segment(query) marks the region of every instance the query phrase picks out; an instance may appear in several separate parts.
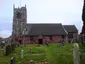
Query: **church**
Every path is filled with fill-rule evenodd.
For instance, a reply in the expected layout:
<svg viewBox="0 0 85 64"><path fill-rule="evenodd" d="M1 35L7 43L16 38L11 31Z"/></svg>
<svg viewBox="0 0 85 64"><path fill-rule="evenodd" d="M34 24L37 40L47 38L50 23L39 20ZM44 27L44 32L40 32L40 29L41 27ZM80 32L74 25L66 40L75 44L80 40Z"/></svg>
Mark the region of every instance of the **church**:
<svg viewBox="0 0 85 64"><path fill-rule="evenodd" d="M33 43L31 44L35 43L38 44L39 43L43 44L45 42L52 43L56 43L61 41L62 40L65 42L71 42L72 40L76 40L78 37L78 30L75 25L63 25L60 23L51 23L53 24L47 23L37 23L39 24L32 23L34 24L30 23L27 23L27 13L26 4L24 7L17 8L16 9L14 5L13 8L13 21L12 28L13 26L12 31L12 40L16 42L19 42L21 44L26 44Z"/></svg>

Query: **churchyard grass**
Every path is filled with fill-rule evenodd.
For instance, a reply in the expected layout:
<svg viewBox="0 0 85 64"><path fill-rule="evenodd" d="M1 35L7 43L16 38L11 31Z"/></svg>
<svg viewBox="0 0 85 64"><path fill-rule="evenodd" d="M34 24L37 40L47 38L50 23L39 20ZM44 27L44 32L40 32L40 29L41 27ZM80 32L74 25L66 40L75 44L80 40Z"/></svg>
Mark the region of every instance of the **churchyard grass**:
<svg viewBox="0 0 85 64"><path fill-rule="evenodd" d="M73 64L73 56L72 52L73 44L67 44L67 42L64 46L60 45L60 46L53 44L49 45L49 47L46 47L46 56L48 60L48 63L51 64Z"/></svg>
<svg viewBox="0 0 85 64"><path fill-rule="evenodd" d="M81 56L81 58L82 64L85 64L85 44L79 44L81 53L82 58Z"/></svg>
<svg viewBox="0 0 85 64"><path fill-rule="evenodd" d="M16 51L12 53L8 56L5 56L3 53L3 56L0 56L0 64L9 64L10 62L11 57L13 57L13 55L16 59L17 64L23 64L24 61L36 60L37 61L44 60L45 58L45 53L44 46L40 45L42 46L39 46L35 44L31 45L27 45L26 47L23 47L24 51L24 58L21 58L21 54L22 46L19 47L14 50ZM29 52L29 49L32 48L32 53ZM37 54L41 54L41 55L37 55ZM34 54L36 55L31 55ZM4 50L5 50L5 49L4 48ZM4 51L4 53L5 53L5 52ZM42 55L42 54L43 54L44 55Z"/></svg>
<svg viewBox="0 0 85 64"><path fill-rule="evenodd" d="M63 47L62 44L59 45L55 43L56 44L53 43L51 44L47 45L49 46L43 45L33 44L29 44L23 47L24 52L24 56L25 57L21 58L21 54L22 46L16 48L15 50L16 51L12 53L8 56L4 56L4 53L3 56L0 56L0 64L9 64L10 62L11 57L13 57L13 55L16 59L16 64L26 64L24 63L31 60L36 61L41 61L45 59L47 59L46 62L47 60L48 64L73 64L73 60L74 62L73 57L73 44L71 43L65 43ZM84 61L85 59L85 52L83 51L82 53L81 51L83 58ZM82 45L80 45L80 52L82 48L82 46L85 47ZM82 62L85 64L85 61ZM85 48L83 48L84 50L85 50ZM5 52L5 47L4 50ZM30 51L31 48L31 53Z"/></svg>

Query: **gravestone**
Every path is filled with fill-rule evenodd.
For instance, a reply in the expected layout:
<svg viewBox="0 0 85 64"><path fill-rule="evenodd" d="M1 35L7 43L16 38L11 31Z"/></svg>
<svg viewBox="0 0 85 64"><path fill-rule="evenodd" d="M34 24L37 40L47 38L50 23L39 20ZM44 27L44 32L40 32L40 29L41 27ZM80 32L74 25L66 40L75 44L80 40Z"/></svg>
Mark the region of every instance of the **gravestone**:
<svg viewBox="0 0 85 64"><path fill-rule="evenodd" d="M30 60L30 63L33 63L33 60Z"/></svg>
<svg viewBox="0 0 85 64"><path fill-rule="evenodd" d="M10 61L10 64L16 64L16 61L15 57L12 57Z"/></svg>
<svg viewBox="0 0 85 64"><path fill-rule="evenodd" d="M0 50L0 57L2 55L1 52L1 47Z"/></svg>
<svg viewBox="0 0 85 64"><path fill-rule="evenodd" d="M13 42L11 45L11 50L14 51L15 51L15 48L16 46Z"/></svg>
<svg viewBox="0 0 85 64"><path fill-rule="evenodd" d="M32 48L30 48L29 51L29 53L32 53Z"/></svg>
<svg viewBox="0 0 85 64"><path fill-rule="evenodd" d="M60 44L63 48L64 44L64 40L61 40L60 43Z"/></svg>
<svg viewBox="0 0 85 64"><path fill-rule="evenodd" d="M21 53L21 58L25 57L24 56L24 50L22 48Z"/></svg>
<svg viewBox="0 0 85 64"><path fill-rule="evenodd" d="M11 46L9 45L7 45L5 51L5 55L8 56L11 52Z"/></svg>
<svg viewBox="0 0 85 64"><path fill-rule="evenodd" d="M0 50L1 52L1 56L5 55L4 54L4 49L2 49Z"/></svg>
<svg viewBox="0 0 85 64"><path fill-rule="evenodd" d="M74 43L73 47L74 45L73 51L74 63L75 64L80 64L80 56L79 45L77 43Z"/></svg>
<svg viewBox="0 0 85 64"><path fill-rule="evenodd" d="M57 43L58 47L60 47L61 43L59 43L61 42Z"/></svg>
<svg viewBox="0 0 85 64"><path fill-rule="evenodd" d="M5 50L0 48L0 56L3 56L4 52L4 51Z"/></svg>
<svg viewBox="0 0 85 64"><path fill-rule="evenodd" d="M5 44L5 41L2 41L1 44L1 48L4 48Z"/></svg>
<svg viewBox="0 0 85 64"><path fill-rule="evenodd" d="M48 46L48 41L46 41L46 45Z"/></svg>

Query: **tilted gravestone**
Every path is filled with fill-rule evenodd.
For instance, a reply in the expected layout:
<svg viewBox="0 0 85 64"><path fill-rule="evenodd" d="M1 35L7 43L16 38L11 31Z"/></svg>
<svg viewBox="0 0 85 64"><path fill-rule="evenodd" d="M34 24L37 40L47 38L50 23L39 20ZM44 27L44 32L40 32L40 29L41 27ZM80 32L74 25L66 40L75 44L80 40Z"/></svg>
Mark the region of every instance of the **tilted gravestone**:
<svg viewBox="0 0 85 64"><path fill-rule="evenodd" d="M76 43L74 43L73 47L74 45L73 50L73 54L74 60L74 64L80 64L80 56L79 45Z"/></svg>
<svg viewBox="0 0 85 64"><path fill-rule="evenodd" d="M12 57L10 61L10 64L16 64L16 61L15 57Z"/></svg>

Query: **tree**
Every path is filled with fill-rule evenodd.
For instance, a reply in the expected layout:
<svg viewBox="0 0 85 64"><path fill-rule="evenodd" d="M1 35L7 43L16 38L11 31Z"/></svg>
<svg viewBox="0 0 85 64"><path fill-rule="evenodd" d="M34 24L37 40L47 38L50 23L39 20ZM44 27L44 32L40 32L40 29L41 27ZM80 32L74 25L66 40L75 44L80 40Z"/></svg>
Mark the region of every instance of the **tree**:
<svg viewBox="0 0 85 64"><path fill-rule="evenodd" d="M82 13L82 17L83 25L81 34L85 34L85 0L84 1Z"/></svg>

